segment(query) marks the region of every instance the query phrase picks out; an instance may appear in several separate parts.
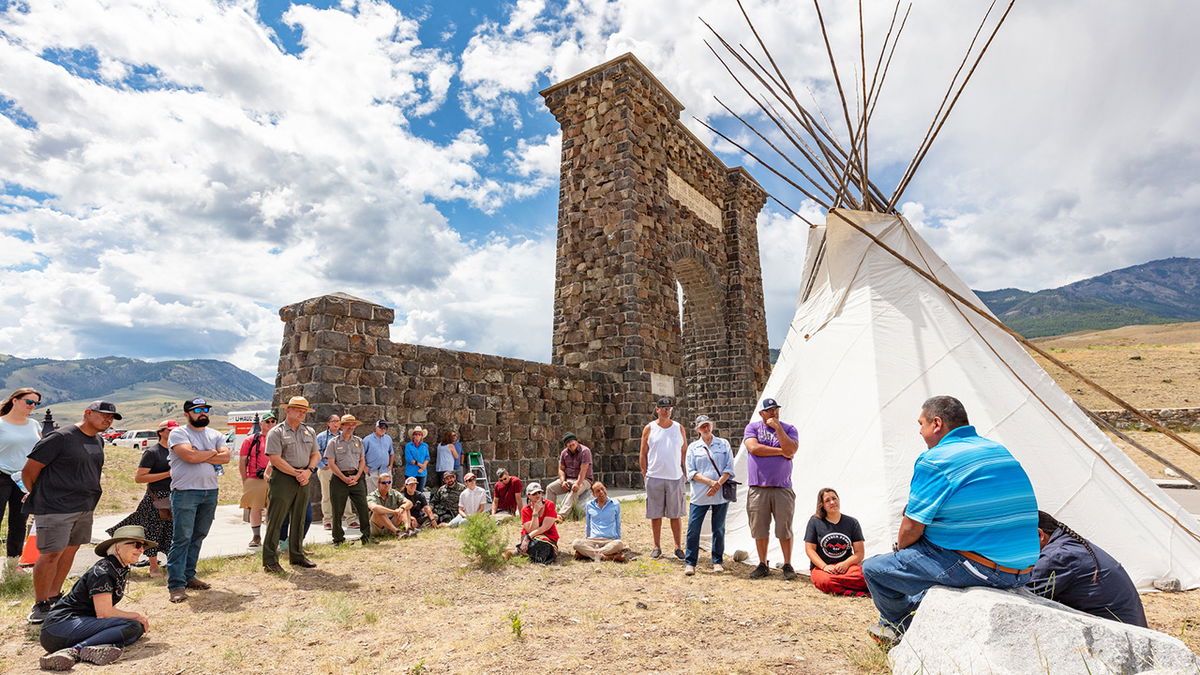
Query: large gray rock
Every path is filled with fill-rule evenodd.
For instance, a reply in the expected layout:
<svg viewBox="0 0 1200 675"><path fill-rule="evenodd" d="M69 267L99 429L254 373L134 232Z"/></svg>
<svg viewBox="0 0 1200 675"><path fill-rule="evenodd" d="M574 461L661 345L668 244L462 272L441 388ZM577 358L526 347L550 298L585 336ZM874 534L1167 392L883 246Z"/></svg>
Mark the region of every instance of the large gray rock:
<svg viewBox="0 0 1200 675"><path fill-rule="evenodd" d="M1200 659L1176 638L1148 629L1127 625L1079 612L1024 591L1004 591L987 588L960 589L936 587L929 589L901 643L890 650L889 659L894 673L988 673L999 674L1050 673L1054 675L1072 673L1141 673L1157 669L1161 672L1200 673Z"/></svg>

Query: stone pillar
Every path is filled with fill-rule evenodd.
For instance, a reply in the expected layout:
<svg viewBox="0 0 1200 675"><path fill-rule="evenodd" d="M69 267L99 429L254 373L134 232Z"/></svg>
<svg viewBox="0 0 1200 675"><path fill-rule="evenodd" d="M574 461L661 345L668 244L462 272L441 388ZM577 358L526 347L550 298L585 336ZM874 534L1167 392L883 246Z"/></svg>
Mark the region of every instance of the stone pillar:
<svg viewBox="0 0 1200 675"><path fill-rule="evenodd" d="M389 339L390 325L394 319L394 310L342 293L338 293L305 300L282 308L279 315L285 324L273 405L276 409L294 395L304 396L317 411L307 422L319 430L323 429L323 420L331 414L351 414L369 423L394 413L394 390L389 381L396 373L393 344Z"/></svg>

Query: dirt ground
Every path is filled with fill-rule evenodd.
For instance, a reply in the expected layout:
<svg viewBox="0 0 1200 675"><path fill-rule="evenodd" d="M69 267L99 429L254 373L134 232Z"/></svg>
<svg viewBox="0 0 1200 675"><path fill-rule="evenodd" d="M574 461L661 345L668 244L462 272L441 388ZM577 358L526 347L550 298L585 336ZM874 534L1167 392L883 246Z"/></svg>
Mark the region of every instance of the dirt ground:
<svg viewBox="0 0 1200 675"><path fill-rule="evenodd" d="M749 566L733 563L723 575L714 575L703 552L698 575L685 578L681 561L647 559L651 539L642 501L624 505L624 537L642 555L624 564L580 562L562 554L554 567L515 562L494 573L469 568L454 530L424 532L415 540L387 541L375 548L315 546L312 557L321 567L277 577L263 573L256 556L201 562L201 577L215 585L213 591L195 592L186 604L170 605L164 586L135 569L123 607L148 613L152 631L121 659L125 670L147 673L297 672L300 659L304 671L317 673L570 671L708 673L778 673L886 672L886 659L864 631L876 616L870 599L828 597L814 590L805 576L785 583L776 571L768 580L749 580ZM1152 627L1183 639L1194 650L1200 651L1200 590L1182 594L1142 596ZM28 599L9 599L0 605L0 624L11 638L0 645L0 672L31 672L42 652L24 621ZM580 522L559 526L564 543L581 534Z"/></svg>

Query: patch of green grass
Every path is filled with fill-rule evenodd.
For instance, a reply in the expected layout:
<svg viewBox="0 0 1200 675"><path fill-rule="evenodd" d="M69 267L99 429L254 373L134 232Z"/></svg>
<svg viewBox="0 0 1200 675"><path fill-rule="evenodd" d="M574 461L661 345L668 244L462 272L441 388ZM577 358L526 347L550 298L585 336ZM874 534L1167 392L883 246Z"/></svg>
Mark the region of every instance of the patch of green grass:
<svg viewBox="0 0 1200 675"><path fill-rule="evenodd" d="M379 619L378 614L373 612L365 613L360 613L361 605L359 600L343 592L325 594L320 600L320 604L324 607L326 615L332 622L340 626L349 627L363 622L373 623Z"/></svg>
<svg viewBox="0 0 1200 675"><path fill-rule="evenodd" d="M887 673L891 671L887 649L879 645L872 643L853 649L845 650L844 655L848 662L861 672L878 673Z"/></svg>
<svg viewBox="0 0 1200 675"><path fill-rule="evenodd" d="M279 627L276 632L280 635L285 636L292 636L307 631L308 627L307 621L300 617L296 616L289 616Z"/></svg>
<svg viewBox="0 0 1200 675"><path fill-rule="evenodd" d="M423 603L431 607L445 607L450 605L451 603L450 599L446 597L429 593L425 593L422 599Z"/></svg>
<svg viewBox="0 0 1200 675"><path fill-rule="evenodd" d="M0 582L0 598L16 598L28 596L32 596L32 574L24 571L15 570L6 573L4 578Z"/></svg>
<svg viewBox="0 0 1200 675"><path fill-rule="evenodd" d="M229 666L236 667L241 665L245 659L245 652L243 648L235 646L232 646L225 649L222 655L222 661Z"/></svg>

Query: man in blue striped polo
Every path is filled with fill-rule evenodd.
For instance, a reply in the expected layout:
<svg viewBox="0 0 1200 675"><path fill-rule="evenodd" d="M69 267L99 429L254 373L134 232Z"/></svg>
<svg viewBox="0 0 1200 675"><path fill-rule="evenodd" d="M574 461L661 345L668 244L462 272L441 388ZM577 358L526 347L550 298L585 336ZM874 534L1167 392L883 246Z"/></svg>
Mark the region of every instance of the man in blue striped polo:
<svg viewBox="0 0 1200 675"><path fill-rule="evenodd" d="M910 494L893 553L874 556L863 563L863 575L882 619L869 633L880 643L894 644L900 640L926 590L935 585L958 587L985 586L1007 589L1026 585L1039 554L1037 504L1031 482L1020 464L1002 444L978 436L961 402L951 396L936 396L924 402L918 421L927 449L916 460L910 485Z"/></svg>

